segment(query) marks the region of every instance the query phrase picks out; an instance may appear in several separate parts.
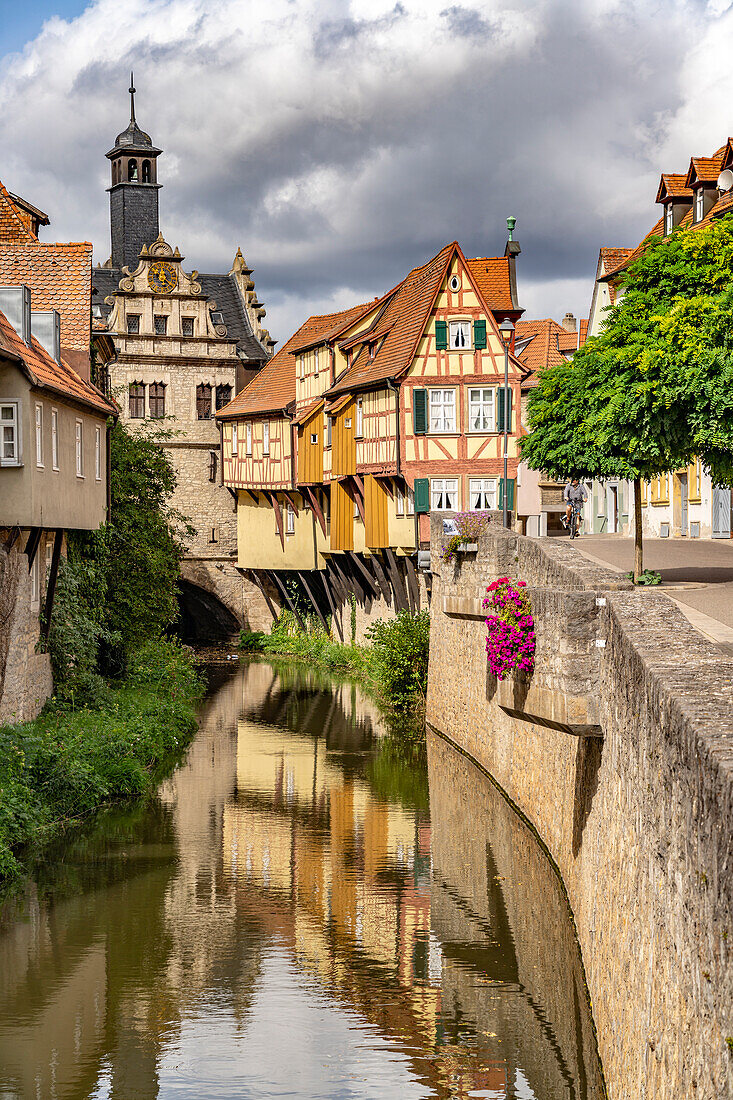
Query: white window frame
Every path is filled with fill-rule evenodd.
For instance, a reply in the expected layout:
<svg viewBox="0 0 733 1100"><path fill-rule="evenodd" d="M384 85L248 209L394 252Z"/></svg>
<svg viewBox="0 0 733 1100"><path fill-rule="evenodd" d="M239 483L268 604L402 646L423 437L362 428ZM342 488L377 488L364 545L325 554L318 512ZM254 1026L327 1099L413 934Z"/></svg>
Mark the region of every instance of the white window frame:
<svg viewBox="0 0 733 1100"><path fill-rule="evenodd" d="M236 422L232 422L232 456L236 457L238 453L238 426Z"/></svg>
<svg viewBox="0 0 733 1100"><path fill-rule="evenodd" d="M408 486L406 492L406 514L411 517L415 512L414 501L414 489Z"/></svg>
<svg viewBox="0 0 733 1100"><path fill-rule="evenodd" d="M448 334L448 346L449 350L469 351L473 349L472 336L472 325L471 320L463 318L449 321ZM459 334L462 334L463 338L466 342L464 344L456 343L459 338Z"/></svg>
<svg viewBox="0 0 733 1100"><path fill-rule="evenodd" d="M695 223L696 223L702 220L704 216L704 190L701 186L695 193Z"/></svg>
<svg viewBox="0 0 733 1100"><path fill-rule="evenodd" d="M428 389L429 407L429 424L430 434L455 434L457 430L456 409L456 388L442 388L432 387ZM442 426L434 426L435 420L439 420Z"/></svg>
<svg viewBox="0 0 733 1100"><path fill-rule="evenodd" d="M295 514L292 505L288 502L285 509L286 513L285 534L291 536L295 534Z"/></svg>
<svg viewBox="0 0 733 1100"><path fill-rule="evenodd" d="M332 447L332 439L333 419L330 415L326 415L326 445L328 448Z"/></svg>
<svg viewBox="0 0 733 1100"><path fill-rule="evenodd" d="M95 428L95 481L102 481L101 437L101 427L97 425Z"/></svg>
<svg viewBox="0 0 733 1100"><path fill-rule="evenodd" d="M60 470L59 462L58 431L58 410L52 406L51 411L51 446L52 468L55 472Z"/></svg>
<svg viewBox="0 0 733 1100"><path fill-rule="evenodd" d="M305 367L305 354L301 354L299 358L300 360L300 381L303 382L305 381L306 368Z"/></svg>
<svg viewBox="0 0 733 1100"><path fill-rule="evenodd" d="M665 208L665 235L668 235L672 232L674 219L673 212L673 205L670 201Z"/></svg>
<svg viewBox="0 0 733 1100"><path fill-rule="evenodd" d="M270 452L270 426L269 421L263 421L263 455L269 456Z"/></svg>
<svg viewBox="0 0 733 1100"><path fill-rule="evenodd" d="M39 553L40 547L37 547L30 570L30 581L31 589L30 593L31 611L40 611L40 584Z"/></svg>
<svg viewBox="0 0 733 1100"><path fill-rule="evenodd" d="M494 388L481 386L482 387L469 387L468 392L468 424L467 429L469 433L492 433L496 431L496 400ZM481 425L477 427L473 424L477 416L481 420ZM488 426L484 426L484 422L488 422ZM474 395L479 395L477 399Z"/></svg>
<svg viewBox="0 0 733 1100"><path fill-rule="evenodd" d="M83 421L77 418L75 424L75 447L76 469L76 477L84 479L84 473L83 423Z"/></svg>
<svg viewBox="0 0 733 1100"><path fill-rule="evenodd" d="M35 402L35 433L36 455L36 466L39 468L44 468L43 453L43 405L39 402Z"/></svg>
<svg viewBox="0 0 733 1100"><path fill-rule="evenodd" d="M395 512L397 516L403 516L405 513L405 496L401 486L395 486Z"/></svg>
<svg viewBox="0 0 733 1100"><path fill-rule="evenodd" d="M430 491L431 511L459 511L459 478L430 478ZM453 497L452 502L449 496Z"/></svg>
<svg viewBox="0 0 733 1100"><path fill-rule="evenodd" d="M246 424L246 455L251 457L252 453L252 422L248 421Z"/></svg>
<svg viewBox="0 0 733 1100"><path fill-rule="evenodd" d="M0 466L9 467L22 466L21 435L21 428L19 402L14 400L0 402ZM5 457L5 446L4 431L9 426L12 431L12 442L13 453L12 457ZM9 419L3 415L5 409L12 409L12 415Z"/></svg>
<svg viewBox="0 0 733 1100"><path fill-rule="evenodd" d="M317 346L314 350L314 373L317 375L319 372L319 349Z"/></svg>
<svg viewBox="0 0 733 1100"><path fill-rule="evenodd" d="M356 407L356 437L363 437L363 399L361 396L357 398Z"/></svg>
<svg viewBox="0 0 733 1100"><path fill-rule="evenodd" d="M495 510L497 506L498 479L494 478L469 478L469 493L468 510L475 511ZM474 498L476 494L480 494L480 499L478 504L474 504Z"/></svg>

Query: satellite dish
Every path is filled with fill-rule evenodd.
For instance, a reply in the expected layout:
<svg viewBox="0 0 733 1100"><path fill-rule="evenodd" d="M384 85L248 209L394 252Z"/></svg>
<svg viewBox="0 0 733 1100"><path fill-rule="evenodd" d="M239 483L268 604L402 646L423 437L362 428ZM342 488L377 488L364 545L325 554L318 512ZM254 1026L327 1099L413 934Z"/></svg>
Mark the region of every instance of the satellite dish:
<svg viewBox="0 0 733 1100"><path fill-rule="evenodd" d="M720 173L717 182L717 189L722 192L726 192L733 188L733 171L730 169L726 169Z"/></svg>

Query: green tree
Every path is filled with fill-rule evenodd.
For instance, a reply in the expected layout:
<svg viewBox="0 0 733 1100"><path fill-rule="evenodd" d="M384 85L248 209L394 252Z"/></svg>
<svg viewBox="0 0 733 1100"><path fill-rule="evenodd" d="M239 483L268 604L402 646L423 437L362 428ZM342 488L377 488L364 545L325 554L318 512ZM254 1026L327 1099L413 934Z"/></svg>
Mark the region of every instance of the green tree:
<svg viewBox="0 0 733 1100"><path fill-rule="evenodd" d="M557 476L620 477L634 481L635 511L635 580L643 570L641 483L661 474L685 467L698 457L717 484L733 485L733 216L697 230L679 229L666 239L655 239L624 275L622 300L610 310L603 331L580 348L570 360L544 370L527 404L530 433L520 441L522 456L532 468Z"/></svg>
<svg viewBox="0 0 733 1100"><path fill-rule="evenodd" d="M177 584L184 539L192 532L185 519L169 506L175 486L175 471L161 444L173 433L160 430L153 435L147 427L134 432L118 422L111 432L111 512L109 520L94 532L69 535L67 560L61 568L49 640L57 683L96 670L101 645L114 656L111 665L121 671L131 653L152 638L156 638L177 618Z"/></svg>

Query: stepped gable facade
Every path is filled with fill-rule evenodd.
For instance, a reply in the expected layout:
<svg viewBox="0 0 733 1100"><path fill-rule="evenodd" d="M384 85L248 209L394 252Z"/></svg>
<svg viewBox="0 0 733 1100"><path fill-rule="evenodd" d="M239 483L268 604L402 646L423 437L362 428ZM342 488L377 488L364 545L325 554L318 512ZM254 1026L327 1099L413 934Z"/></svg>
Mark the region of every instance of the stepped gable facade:
<svg viewBox="0 0 733 1100"><path fill-rule="evenodd" d="M160 231L158 161L161 152L135 120L134 90L131 85L131 118L107 155L111 165L110 207L111 253L109 259L92 271L92 314L95 333L110 338L116 353L106 381L120 406L122 419L130 425L171 431L162 442L174 465L178 481L171 505L190 521L195 533L187 538L182 570L182 605L185 628L202 639L248 626L257 627L259 594L243 580L236 567L236 507L221 480L220 437L214 417L269 361L274 343L262 323L265 311L256 294L252 272L239 249L228 272L210 275L184 269L181 251L167 242Z"/></svg>

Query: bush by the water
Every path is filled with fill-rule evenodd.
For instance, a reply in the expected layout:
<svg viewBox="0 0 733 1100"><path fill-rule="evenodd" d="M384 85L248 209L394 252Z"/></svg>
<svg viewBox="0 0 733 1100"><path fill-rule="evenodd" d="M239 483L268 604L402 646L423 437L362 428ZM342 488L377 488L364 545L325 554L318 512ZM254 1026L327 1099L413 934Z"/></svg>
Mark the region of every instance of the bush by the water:
<svg viewBox="0 0 733 1100"><path fill-rule="evenodd" d="M318 668L359 678L373 684L388 705L398 710L407 710L424 697L426 689L429 641L429 616L427 610L415 615L403 610L394 619L377 621L366 631L369 646L347 645L336 642L320 623L308 619L308 629L304 631L293 614L284 608L269 634L242 631L239 644L244 651L293 657L307 661Z"/></svg>
<svg viewBox="0 0 733 1100"><path fill-rule="evenodd" d="M186 745L196 729L195 705L204 687L188 652L175 642L159 639L149 642L130 656L127 678L120 684L108 684L92 672L76 682L87 684L82 706L69 695L62 700L53 697L37 720L14 726L0 726L0 880L19 871L18 849L23 845L44 841L59 826L84 817L106 804L149 792Z"/></svg>

